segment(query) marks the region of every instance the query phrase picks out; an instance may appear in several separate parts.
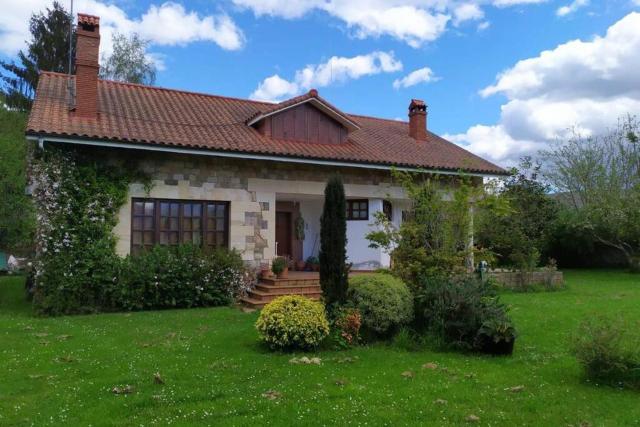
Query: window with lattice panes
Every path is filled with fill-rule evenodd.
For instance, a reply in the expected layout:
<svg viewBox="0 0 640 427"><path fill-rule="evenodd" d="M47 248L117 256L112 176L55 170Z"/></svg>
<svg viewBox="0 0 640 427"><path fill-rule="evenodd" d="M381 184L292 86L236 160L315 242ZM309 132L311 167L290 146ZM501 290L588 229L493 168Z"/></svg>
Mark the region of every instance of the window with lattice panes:
<svg viewBox="0 0 640 427"><path fill-rule="evenodd" d="M229 221L229 203L221 201L196 201L153 199L134 199L132 203L131 250L134 255L157 244L172 246L189 243L207 248L228 247Z"/></svg>
<svg viewBox="0 0 640 427"><path fill-rule="evenodd" d="M369 213L368 212L368 199L356 200L347 200L347 220L368 220Z"/></svg>

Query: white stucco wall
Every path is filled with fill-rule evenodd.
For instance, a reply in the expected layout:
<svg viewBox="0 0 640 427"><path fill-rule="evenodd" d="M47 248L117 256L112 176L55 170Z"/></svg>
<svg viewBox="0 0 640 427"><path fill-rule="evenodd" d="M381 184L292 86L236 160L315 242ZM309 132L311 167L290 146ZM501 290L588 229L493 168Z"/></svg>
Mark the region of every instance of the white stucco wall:
<svg viewBox="0 0 640 427"><path fill-rule="evenodd" d="M374 221L374 212L382 210L383 199L373 198L369 200L369 216L368 220L347 221L347 250L348 260L354 264L353 269L369 270L390 265L390 255L381 249L369 248L369 242L365 236L374 229L372 225ZM305 221L305 239L303 243L303 249L304 259L310 256L318 256L320 245L320 218L323 206L323 200L304 200L300 202L300 212ZM400 200L392 200L393 212L393 224L398 228L401 222L402 212L407 206L407 202Z"/></svg>
<svg viewBox="0 0 640 427"><path fill-rule="evenodd" d="M300 213L305 221L305 239L303 242L303 257L305 260L310 256L318 256L320 247L320 217L322 213L323 205L323 201L319 199L317 200L305 200L300 203Z"/></svg>

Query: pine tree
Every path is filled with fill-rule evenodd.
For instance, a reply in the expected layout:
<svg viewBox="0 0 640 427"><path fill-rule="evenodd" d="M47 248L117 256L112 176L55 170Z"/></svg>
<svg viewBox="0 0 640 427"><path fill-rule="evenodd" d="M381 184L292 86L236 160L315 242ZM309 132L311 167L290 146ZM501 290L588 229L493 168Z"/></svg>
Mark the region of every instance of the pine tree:
<svg viewBox="0 0 640 427"><path fill-rule="evenodd" d="M348 269L346 263L346 203L343 183L339 174L330 177L325 188L325 198L320 229L321 244L319 256L320 266L320 282L325 302L328 307L345 302L348 283Z"/></svg>
<svg viewBox="0 0 640 427"><path fill-rule="evenodd" d="M69 65L69 43L71 16L60 3L54 1L52 9L47 8L46 13L32 14L29 26L31 38L28 44L26 53L21 51L17 54L19 63L0 61L0 67L4 70L1 77L3 85L1 89L6 104L10 109L29 110L37 85L40 71L51 71L63 73L67 73ZM71 43L72 48L75 49L75 43Z"/></svg>

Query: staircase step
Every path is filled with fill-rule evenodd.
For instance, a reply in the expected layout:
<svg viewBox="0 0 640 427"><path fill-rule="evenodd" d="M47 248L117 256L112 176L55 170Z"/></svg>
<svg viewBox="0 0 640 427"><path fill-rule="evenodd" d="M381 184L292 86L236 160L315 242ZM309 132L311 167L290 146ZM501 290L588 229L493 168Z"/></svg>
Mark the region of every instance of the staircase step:
<svg viewBox="0 0 640 427"><path fill-rule="evenodd" d="M317 297L319 298L322 294L321 290L317 289L310 290L306 290L302 292L296 292L279 290L276 292L267 292L255 289L250 291L248 296L252 299L269 302L278 297L286 295L301 295L306 296L312 298Z"/></svg>
<svg viewBox="0 0 640 427"><path fill-rule="evenodd" d="M308 291L321 291L321 287L315 284L301 285L272 285L268 284L258 283L255 288L256 289L265 292L271 292L298 293Z"/></svg>
<svg viewBox="0 0 640 427"><path fill-rule="evenodd" d="M283 286L296 286L315 285L319 285L319 279L315 278L311 278L307 279L303 278L288 278L284 279L270 278L260 278L260 283L268 285Z"/></svg>
<svg viewBox="0 0 640 427"><path fill-rule="evenodd" d="M254 298L250 296L240 298L240 301L246 306L252 308L260 309L264 307L269 301L263 300L259 300ZM304 296L313 300L319 300L322 295L310 294ZM275 295L274 298L280 295Z"/></svg>

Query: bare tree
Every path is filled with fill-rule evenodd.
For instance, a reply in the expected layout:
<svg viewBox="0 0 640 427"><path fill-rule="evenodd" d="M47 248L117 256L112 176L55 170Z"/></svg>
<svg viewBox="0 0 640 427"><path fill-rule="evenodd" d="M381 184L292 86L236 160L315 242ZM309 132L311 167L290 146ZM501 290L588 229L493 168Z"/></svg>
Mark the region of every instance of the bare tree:
<svg viewBox="0 0 640 427"><path fill-rule="evenodd" d="M635 117L630 116L620 120L616 128L603 135L584 137L577 133L564 144L542 154L546 167L545 175L559 192L566 193L569 201L569 208L574 211L579 226L586 230L598 241L623 253L630 267L636 269L640 267L640 159L639 124Z"/></svg>

